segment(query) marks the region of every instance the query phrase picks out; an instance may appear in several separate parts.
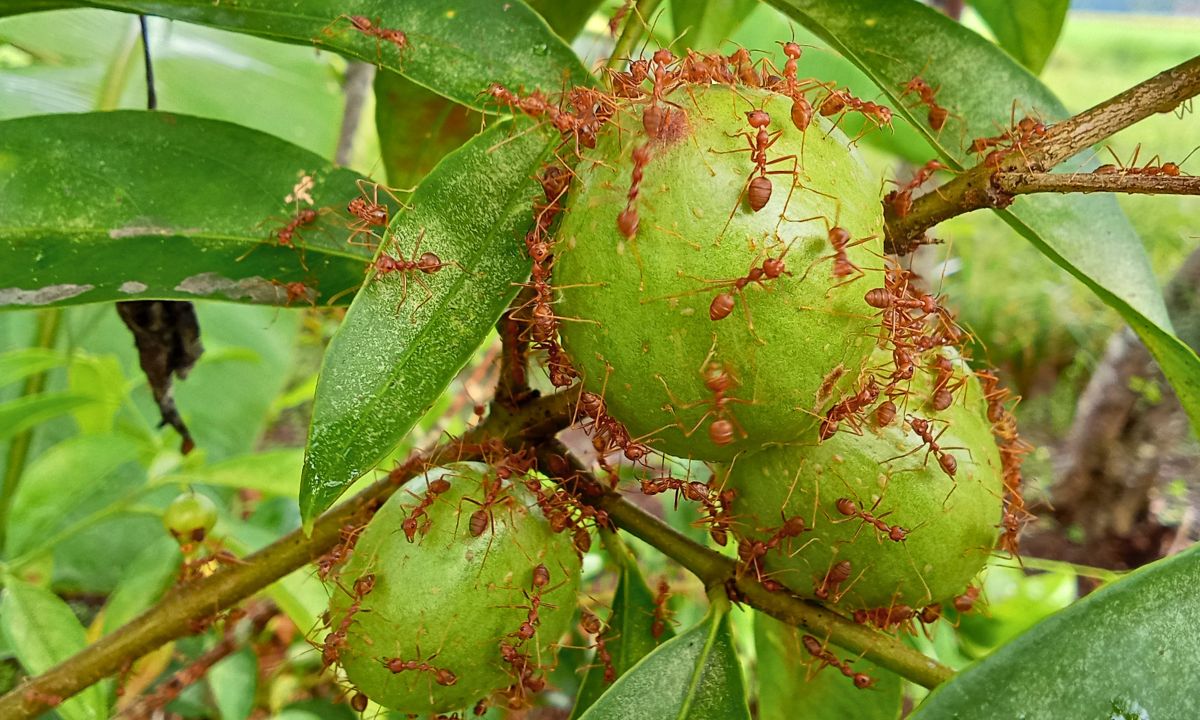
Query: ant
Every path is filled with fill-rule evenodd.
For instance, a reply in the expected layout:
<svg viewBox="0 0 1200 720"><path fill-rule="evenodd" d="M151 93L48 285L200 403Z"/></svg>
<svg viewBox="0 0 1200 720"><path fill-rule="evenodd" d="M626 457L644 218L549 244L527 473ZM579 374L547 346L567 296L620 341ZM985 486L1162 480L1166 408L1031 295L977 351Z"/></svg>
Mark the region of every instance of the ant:
<svg viewBox="0 0 1200 720"><path fill-rule="evenodd" d="M903 98L910 93L916 94L919 102L928 107L927 122L934 131L940 132L951 113L936 102L936 95L940 88L933 88L919 74L901 86L903 90L899 97Z"/></svg>
<svg viewBox="0 0 1200 720"><path fill-rule="evenodd" d="M293 238L298 235L298 229L303 226L311 225L317 221L319 215L318 211L310 208L302 208L285 225L274 233L278 240L279 244L284 246L293 247Z"/></svg>
<svg viewBox="0 0 1200 720"><path fill-rule="evenodd" d="M811 635L805 635L802 639L803 645L809 654L821 661L822 666L829 665L838 669L844 676L851 678L856 688L865 689L874 685L875 680L865 673L855 673L848 662L840 660L834 653L826 649L822 643L815 637Z"/></svg>
<svg viewBox="0 0 1200 720"><path fill-rule="evenodd" d="M644 174L644 169L651 159L650 146L648 142L636 147L632 152L633 166L626 208L618 215L617 221L618 229L628 240L633 240L637 233L639 224L639 218L636 208L636 204Z"/></svg>
<svg viewBox="0 0 1200 720"><path fill-rule="evenodd" d="M939 355L932 363L932 367L936 375L933 391L929 404L932 409L939 412L948 409L953 402L953 391L963 385L966 381L965 375L954 382L955 365L951 359L943 355Z"/></svg>
<svg viewBox="0 0 1200 720"><path fill-rule="evenodd" d="M616 678L616 672L612 662L612 658L605 641L603 634L606 629L597 616L586 609L582 609L580 624L585 633L593 637L593 644L596 650L596 657L604 666L603 678L606 683L613 683Z"/></svg>
<svg viewBox="0 0 1200 720"><path fill-rule="evenodd" d="M784 204L785 211L795 187L798 183L798 157L793 154L768 160L767 152L783 134L782 128L772 133L767 130L771 122L771 117L765 110L757 109L745 113L751 129L737 133L734 137L744 137L749 147L724 152L741 152L749 150L754 168L739 194L738 199L725 224L726 229L731 222L744 195L752 211L759 212L767 205L772 195L773 187L769 175L780 174L790 175L794 181L789 186L788 200ZM783 163L791 161L791 168L771 170L769 166Z"/></svg>
<svg viewBox="0 0 1200 720"><path fill-rule="evenodd" d="M786 519L765 541L747 540L739 541L738 552L742 567L738 569L753 569L758 580L766 585L774 585L773 581L769 584L762 577L759 562L769 551L778 547L786 540L797 537L807 531L806 523L801 516L797 515Z"/></svg>
<svg viewBox="0 0 1200 720"><path fill-rule="evenodd" d="M905 626L910 632L914 631L912 621L920 613L904 603L884 608L878 608L866 610L862 609L855 610L853 614L853 621L859 624L870 624L882 630L887 630L893 626Z"/></svg>
<svg viewBox="0 0 1200 720"><path fill-rule="evenodd" d="M918 450L925 445L929 446L926 452L926 461L929 454L933 453L937 459L939 466L950 478L954 479L957 469L957 460L951 453L947 452L948 448L941 448L936 442L949 427L948 423L936 436L932 431L932 421L915 416L910 416L909 423L912 429L922 440L922 445L903 455L892 458L885 462L901 458Z"/></svg>
<svg viewBox="0 0 1200 720"><path fill-rule="evenodd" d="M367 180L359 178L356 182L361 194L357 197L351 199L347 205L347 211L357 220L348 226L352 233L346 241L351 244L374 247L369 241L365 243L355 242L355 238L361 234L366 234L375 238L374 227L386 227L391 219L389 206L379 201L379 192L381 188L402 206L405 204L388 188L377 183L371 183L372 191L369 197L366 188Z"/></svg>
<svg viewBox="0 0 1200 720"><path fill-rule="evenodd" d="M322 648L323 669L336 663L340 650L346 646L348 632L355 615L359 610L366 595L374 589L376 578L375 574L366 574L355 580L352 591L347 591L353 599L337 628L327 635Z"/></svg>
<svg viewBox="0 0 1200 720"><path fill-rule="evenodd" d="M948 170L947 166L936 159L929 161L918 170L909 182L890 192L884 198L884 202L891 206L897 217L905 217L912 208L912 192L929 180L938 171Z"/></svg>
<svg viewBox="0 0 1200 720"><path fill-rule="evenodd" d="M881 516L875 516L869 511L861 509L851 498L843 497L836 500L835 507L839 513L849 518L856 517L860 518L863 522L874 526L877 530L886 535L888 539L894 542L903 542L907 537L910 531L898 525L890 525L883 521Z"/></svg>
<svg viewBox="0 0 1200 720"><path fill-rule="evenodd" d="M493 525L494 521L492 507L500 502L510 500L502 480L498 476L494 482L489 481L489 476L485 476L482 480L482 488L484 492L484 500L480 502L468 497L462 499L480 507L470 515L468 526L470 534L474 537L479 537Z"/></svg>
<svg viewBox="0 0 1200 720"><path fill-rule="evenodd" d="M735 441L735 431L746 438L747 434L740 426L729 410L729 405L736 403L750 404L750 401L729 397L728 392L738 384L724 364L707 360L703 371L705 387L712 393L712 399L704 399L688 404L680 404L675 400L661 375L658 376L671 398L671 404L682 411L706 404L710 407L690 430L683 430L685 437L691 437L707 419L712 418L708 428L709 439L714 445L721 446L727 445Z"/></svg>
<svg viewBox="0 0 1200 720"><path fill-rule="evenodd" d="M888 107L869 101L865 101L852 95L847 88L840 90L835 87L830 89L829 93L821 103L818 110L821 116L828 117L839 114L838 120L834 122L834 128L847 111L854 111L861 114L878 128L891 127L892 121L892 112ZM857 137L850 144L857 142Z"/></svg>
<svg viewBox="0 0 1200 720"><path fill-rule="evenodd" d="M406 33L402 30L380 27L378 18L373 22L365 16L343 14L334 20L330 25L342 19L347 19L358 32L376 38L377 52L376 64L381 61L381 44L385 41L395 46L402 55L408 46L408 39Z"/></svg>
<svg viewBox="0 0 1200 720"><path fill-rule="evenodd" d="M443 262L437 254L428 251L416 256L426 231L422 229L415 241L412 254L417 259L409 260L401 256L393 256L386 252L380 253L370 267L374 269L378 278L394 273L399 273L401 280L401 297L397 307L402 306L407 298L408 290L408 281L410 277L425 291L426 297L414 309L414 313L433 297L433 292L416 271L427 275L436 273L448 266L462 267L455 261Z"/></svg>
<svg viewBox="0 0 1200 720"><path fill-rule="evenodd" d="M654 605L653 618L651 626L651 635L657 641L666 630L666 625L671 616L671 612L667 605L671 593L669 584L665 578L660 578L653 601Z"/></svg>
<svg viewBox="0 0 1200 720"><path fill-rule="evenodd" d="M315 296L319 295L319 292L298 281L288 282L284 283L272 278L271 284L284 294L284 307L290 307L292 303L298 300L304 300L315 308Z"/></svg>
<svg viewBox="0 0 1200 720"><path fill-rule="evenodd" d="M835 603L840 599L839 589L841 584L848 580L852 572L851 561L843 560L833 564L819 583L815 583L814 594L818 599L827 600L832 595Z"/></svg>
<svg viewBox="0 0 1200 720"><path fill-rule="evenodd" d="M409 543L413 542L418 531L423 535L427 533L431 522L427 519L424 524L419 524L420 518L427 517L427 508L436 500L438 496L450 490L452 484L444 478L438 478L428 483L425 494L401 524L401 529Z"/></svg>
<svg viewBox="0 0 1200 720"><path fill-rule="evenodd" d="M1141 146L1140 142L1135 148L1133 155L1128 164L1122 164L1110 147L1109 152L1113 155L1116 164L1101 165L1091 172L1095 174L1112 174L1150 176L1164 176L1177 177L1182 174L1180 166L1188 160L1200 147L1194 149L1179 163L1172 162L1158 163L1159 157L1156 155L1142 167L1135 167Z"/></svg>
<svg viewBox="0 0 1200 720"><path fill-rule="evenodd" d="M710 320L718 321L727 317L731 314L736 304L735 293L740 293L752 282L764 287L764 280L774 280L784 275L791 276L791 272L787 271L784 258L790 248L790 244L778 258L768 257L764 259L760 265L755 265L750 268L746 275L731 281L719 281L719 284L732 285L732 292L722 292L715 296L710 304L709 312Z"/></svg>
<svg viewBox="0 0 1200 720"><path fill-rule="evenodd" d="M838 430L842 421L849 421L853 427L858 428L858 422L856 418L867 407L874 403L880 392L879 388L874 376L868 376L867 380L856 393L837 403L826 413L820 425L818 436L820 441L829 440Z"/></svg>
<svg viewBox="0 0 1200 720"><path fill-rule="evenodd" d="M405 660L399 657L380 659L381 664L394 674L398 674L406 671L427 672L431 674L433 681L440 685L448 687L457 683L458 679L457 675L449 669L436 667L429 662L437 657L437 652L426 660ZM420 651L418 647L417 652L419 657Z"/></svg>
<svg viewBox="0 0 1200 720"><path fill-rule="evenodd" d="M961 595L954 598L953 603L956 610L961 613L966 613L972 610L980 595L980 588L969 584L965 592Z"/></svg>
<svg viewBox="0 0 1200 720"><path fill-rule="evenodd" d="M356 526L352 524L347 524L340 529L340 542L327 553L317 560L317 573L320 580L325 581L331 573L347 559L353 550L359 535L365 526Z"/></svg>

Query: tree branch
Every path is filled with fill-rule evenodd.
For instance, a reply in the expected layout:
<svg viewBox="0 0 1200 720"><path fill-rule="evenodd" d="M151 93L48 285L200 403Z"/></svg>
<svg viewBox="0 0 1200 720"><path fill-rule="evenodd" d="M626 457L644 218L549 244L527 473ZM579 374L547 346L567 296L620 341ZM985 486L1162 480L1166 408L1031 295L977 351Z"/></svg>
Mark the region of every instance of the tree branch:
<svg viewBox="0 0 1200 720"><path fill-rule="evenodd" d="M33 718L49 709L48 698L68 698L106 677L119 672L124 665L170 641L192 633L192 620L216 615L321 556L338 543L343 526L363 524L383 501L404 483L428 467L457 460L477 459L480 455L480 442L497 437L512 445L541 442L568 425L576 399L575 393L561 393L531 402L513 413L493 406L492 414L479 426L459 439L448 441L423 454L417 454L376 483L319 517L308 538L298 529L246 558L241 564L222 567L208 577L173 588L160 602L122 627L40 675L26 680L0 699L0 717L10 720Z"/></svg>
<svg viewBox="0 0 1200 720"><path fill-rule="evenodd" d="M1161 175L1069 173L1037 173L1001 172L993 176L993 183L1001 192L1011 195L1051 192L1056 193L1080 193L1103 192L1138 194L1200 195L1200 177L1176 177Z"/></svg>
<svg viewBox="0 0 1200 720"><path fill-rule="evenodd" d="M655 11L661 0L637 0L632 10L628 14L621 34L607 63L609 69L619 69L621 63L631 59L632 50L646 28L646 17Z"/></svg>
<svg viewBox="0 0 1200 720"><path fill-rule="evenodd" d="M934 191L914 199L911 208L901 217L890 204L885 204L885 247L888 252L905 254L918 245L929 228L952 217L982 208L1002 209L1012 203L1013 195L995 184L994 177L1005 174L1033 174L1042 173L1120 131L1153 114L1170 111L1186 100L1200 94L1200 55L1171 68L1075 116L1050 127L1044 137L1005 150L990 162L982 162Z"/></svg>
<svg viewBox="0 0 1200 720"><path fill-rule="evenodd" d="M748 574L740 573L734 560L693 541L613 492L605 491L575 459L559 441L554 440L544 446L538 458L548 458L552 453L570 460L577 478L582 477L584 487L576 487L577 495L584 501L605 511L617 526L653 546L697 576L709 590L717 586L730 589L739 600L790 625L803 628L927 688L932 688L954 676L952 670L904 644L897 638L855 623L819 604L785 592L772 592ZM552 461L538 463L544 471L555 465Z"/></svg>

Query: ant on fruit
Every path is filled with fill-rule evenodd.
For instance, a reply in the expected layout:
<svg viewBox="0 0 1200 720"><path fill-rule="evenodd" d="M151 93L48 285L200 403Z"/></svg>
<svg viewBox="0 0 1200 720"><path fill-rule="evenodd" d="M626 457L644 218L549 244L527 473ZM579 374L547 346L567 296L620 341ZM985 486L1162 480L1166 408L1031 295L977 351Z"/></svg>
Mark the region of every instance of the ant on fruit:
<svg viewBox="0 0 1200 720"><path fill-rule="evenodd" d="M655 375L663 384L671 401L672 413L676 410L688 410L701 405L709 405L708 409L690 430L675 422L685 437L690 437L709 419L708 435L711 442L718 446L728 445L735 440L735 431L744 438L748 435L740 426L730 411L729 406L735 403L751 404L751 401L729 397L728 393L738 384L725 365L712 360L711 350L702 371L705 386L712 395L710 399L702 399L692 403L681 404L675 399L662 375Z"/></svg>
<svg viewBox="0 0 1200 720"><path fill-rule="evenodd" d="M864 410L875 402L880 393L878 383L873 376L868 375L866 382L861 384L860 389L855 393L835 404L826 414L821 422L818 433L819 441L825 441L831 438L838 430L842 422L849 422L853 428L858 429L859 425L858 418Z"/></svg>
<svg viewBox="0 0 1200 720"><path fill-rule="evenodd" d="M458 679L457 675L449 669L436 667L429 662L437 657L437 652L426 660L419 660L415 659L405 660L399 657L387 658L380 658L380 663L392 673L397 674L408 671L430 673L433 681L442 686L452 686L457 683ZM419 646L416 653L420 656Z"/></svg>
<svg viewBox="0 0 1200 720"><path fill-rule="evenodd" d="M355 580L352 591L342 590L352 596L352 601L339 623L337 628L328 634L322 647L323 670L337 662L340 650L346 646L348 632L354 617L360 609L365 596L374 589L376 578L375 574L366 574Z"/></svg>
<svg viewBox="0 0 1200 720"><path fill-rule="evenodd" d="M745 137L748 147L725 151L712 151L722 154L750 151L754 167L739 193L737 200L722 231L722 235L732 221L744 197L753 212L760 212L769 202L774 189L769 175L783 174L792 176L787 199L782 207L785 213L795 187L799 184L798 157L792 154L769 159L767 152L783 134L783 129L768 132L772 117L764 110L756 109L745 113L751 129L738 132L732 137ZM791 161L791 169L769 169L770 166Z"/></svg>
<svg viewBox="0 0 1200 720"><path fill-rule="evenodd" d="M812 262L801 277L802 283L815 267L826 260L832 260L831 276L841 280L832 286L831 290L853 282L865 276L865 272L850 260L848 250L877 238L877 235L870 235L862 238L854 239L848 230L840 226L840 201L832 225L826 216L815 216L795 221L800 223L821 218L826 228L828 241L833 252L831 254L819 257Z"/></svg>
<svg viewBox="0 0 1200 720"><path fill-rule="evenodd" d="M745 276L729 281L705 281L711 284L732 286L732 291L722 292L715 296L710 304L709 313L710 320L718 321L727 317L731 314L736 304L735 294L740 293L752 282L764 287L767 280L774 280L785 275L789 276L793 274L787 270L784 259L790 249L790 243L778 258L770 257L765 258L760 264L756 264L751 267Z"/></svg>
<svg viewBox="0 0 1200 720"><path fill-rule="evenodd" d="M943 448L938 445L938 439L950 428L948 423L941 431L934 435L932 429L932 421L915 416L910 416L908 420L910 427L922 439L922 444L907 453L889 459L883 462L890 462L904 457L928 445L925 458L926 463L930 453L934 454L942 471L953 480L957 470L957 459L946 450L953 448Z"/></svg>
<svg viewBox="0 0 1200 720"><path fill-rule="evenodd" d="M496 476L493 482L489 480L490 475L485 475L482 479L482 489L485 497L482 502L464 496L464 501L477 505L479 509L473 512L469 519L468 527L470 534L474 537L479 537L494 525L493 509L495 505L503 501L507 502L512 499L508 494L508 489L504 484L503 480Z"/></svg>
<svg viewBox="0 0 1200 720"><path fill-rule="evenodd" d="M807 652L815 658L822 661L818 669L827 665L835 667L846 677L851 678L856 688L865 689L874 685L875 680L865 673L855 673L848 662L840 660L833 652L828 650L817 638L811 635L805 635L801 640Z"/></svg>
<svg viewBox="0 0 1200 720"><path fill-rule="evenodd" d="M452 484L444 478L438 478L429 482L425 493L416 506L414 506L401 524L401 528L408 542L413 543L418 532L425 536L430 526L430 522L427 518L424 523L419 523L420 518L427 517L427 508L435 502L438 496L450 490Z"/></svg>
<svg viewBox="0 0 1200 720"><path fill-rule="evenodd" d="M901 542L906 539L910 531L898 525L890 525L883 520L881 516L874 515L871 511L863 510L852 499L845 497L836 499L835 506L838 512L848 518L858 517L865 523L873 526L890 540L894 542Z"/></svg>
<svg viewBox="0 0 1200 720"><path fill-rule="evenodd" d="M633 165L631 177L631 183L627 197L627 204L625 208L618 216L617 221L618 229L628 240L633 240L637 233L639 222L636 204L644 174L644 169L651 159L650 147L649 143L644 143L634 148L632 152Z"/></svg>
<svg viewBox="0 0 1200 720"><path fill-rule="evenodd" d="M344 526L339 530L340 542L327 553L317 560L317 573L320 580L325 581L331 573L347 559L355 547L358 537L365 525L357 526L351 523Z"/></svg>

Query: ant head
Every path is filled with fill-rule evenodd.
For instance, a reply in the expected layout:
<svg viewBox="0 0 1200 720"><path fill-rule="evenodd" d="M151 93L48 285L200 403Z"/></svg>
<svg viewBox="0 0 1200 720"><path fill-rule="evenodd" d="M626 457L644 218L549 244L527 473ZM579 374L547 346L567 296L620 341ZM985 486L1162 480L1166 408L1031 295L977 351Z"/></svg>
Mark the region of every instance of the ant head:
<svg viewBox="0 0 1200 720"><path fill-rule="evenodd" d="M786 56L791 59L796 60L800 59L802 55L802 50L801 46L793 41L783 42L781 41L777 44L780 44Z"/></svg>
<svg viewBox="0 0 1200 720"><path fill-rule="evenodd" d="M673 63L676 59L673 53L669 50L665 48L660 49L655 51L652 58L655 63L661 67L664 67Z"/></svg>
<svg viewBox="0 0 1200 720"><path fill-rule="evenodd" d="M758 129L768 127L771 121L770 115L764 110L760 109L745 112L749 123L754 128Z"/></svg>

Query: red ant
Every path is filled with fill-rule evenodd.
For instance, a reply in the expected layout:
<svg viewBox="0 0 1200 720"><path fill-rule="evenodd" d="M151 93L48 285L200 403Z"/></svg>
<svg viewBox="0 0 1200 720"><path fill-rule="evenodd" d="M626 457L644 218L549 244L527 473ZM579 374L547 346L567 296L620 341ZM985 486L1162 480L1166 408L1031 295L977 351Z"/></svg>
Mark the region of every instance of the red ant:
<svg viewBox="0 0 1200 720"><path fill-rule="evenodd" d="M1156 155L1142 167L1134 167L1141 147L1138 143L1128 164L1122 164L1110 147L1109 152L1113 154L1116 164L1101 165L1091 172L1095 174L1112 174L1150 176L1162 176L1179 177L1182 173L1180 166L1188 160L1200 147L1192 150L1180 163L1170 162L1155 164L1160 158Z"/></svg>
<svg viewBox="0 0 1200 720"><path fill-rule="evenodd" d="M963 385L966 381L965 375L954 382L955 365L951 359L943 355L937 357L932 364L936 377L932 394L930 398L930 408L936 411L945 411L953 402L953 390Z"/></svg>
<svg viewBox="0 0 1200 720"><path fill-rule="evenodd" d="M347 642L347 634L352 623L354 615L358 612L364 599L374 588L376 579L374 574L365 574L354 581L353 591L349 593L353 599L337 628L327 635L322 648L323 668L331 666L337 661L340 649L345 647Z"/></svg>
<svg viewBox="0 0 1200 720"><path fill-rule="evenodd" d="M344 14L336 18L331 25L344 18L350 21L356 30L366 35L376 38L377 43L377 65L380 61L381 55L381 43L385 41L395 46L401 54L408 48L408 39L405 32L397 29L391 29L378 26L379 20L373 22L365 16Z"/></svg>
<svg viewBox="0 0 1200 720"><path fill-rule="evenodd" d="M873 526L879 531L887 536L892 542L902 542L907 538L909 531L899 525L888 525L882 518L862 509L850 498L843 497L836 500L835 506L839 513L849 518L858 517L864 522Z"/></svg>
<svg viewBox="0 0 1200 720"><path fill-rule="evenodd" d="M492 507L502 501L510 500L503 482L499 477L495 478L494 482L489 480L489 476L485 476L482 480L482 488L484 492L484 501L480 502L464 496L463 500L478 505L479 509L473 512L470 517L468 526L470 534L475 537L479 537L493 525Z"/></svg>
<svg viewBox="0 0 1200 720"><path fill-rule="evenodd" d="M840 598L839 589L841 584L848 580L852 572L851 561L843 560L832 565L823 578L814 588L814 594L818 599L827 600L832 595L836 603Z"/></svg>
<svg viewBox="0 0 1200 720"><path fill-rule="evenodd" d="M841 422L849 421L853 427L858 427L856 417L866 408L875 402L879 395L879 388L874 376L868 376L866 383L854 394L836 404L826 413L820 425L818 436L821 441L829 440L838 430Z"/></svg>
<svg viewBox="0 0 1200 720"><path fill-rule="evenodd" d="M286 225L275 232L277 238L280 245L291 247L293 246L293 238L298 234L297 231L300 227L310 225L316 222L319 215L318 211L310 208L301 209L288 221Z"/></svg>
<svg viewBox="0 0 1200 720"><path fill-rule="evenodd" d="M410 260L384 252L379 254L372 265L378 278L394 273L399 273L402 283L401 296L398 306L402 306L407 298L409 277L423 288L427 296L414 309L414 313L433 297L433 292L416 271L427 275L436 273L448 266L462 267L455 261L443 262L438 255L428 250L415 259ZM414 244L412 255L416 256L426 231L422 228Z"/></svg>
<svg viewBox="0 0 1200 720"><path fill-rule="evenodd" d="M956 610L961 613L966 613L972 610L980 595L980 588L975 586L969 585L963 594L954 598L953 603Z"/></svg>
<svg viewBox="0 0 1200 720"><path fill-rule="evenodd" d="M404 205L390 189L377 183L370 183L373 189L369 198L365 186L368 181L359 178L356 182L361 194L348 202L347 211L357 220L349 225L352 232L347 240L350 244L363 245L371 247L372 243L356 243L355 238L362 233L375 237L373 227L387 227L391 217L389 208L386 204L379 202L378 192L381 188L400 204Z"/></svg>
<svg viewBox="0 0 1200 720"><path fill-rule="evenodd" d="M298 281L284 283L272 278L271 284L278 289L284 294L284 303L285 307L290 307L292 303L298 300L303 300L315 307L314 297L319 294L318 291L307 286L303 283Z"/></svg>
<svg viewBox="0 0 1200 720"><path fill-rule="evenodd" d="M653 620L651 626L651 635L657 641L665 631L667 622L670 620L671 612L667 606L668 601L671 593L669 584L665 578L660 578L654 600Z"/></svg>
<svg viewBox="0 0 1200 720"><path fill-rule="evenodd" d="M802 639L803 645L809 654L821 661L822 666L827 665L835 667L845 676L851 678L856 688L865 689L874 685L875 680L865 673L855 673L850 667L849 663L841 660L832 652L826 649L818 639L811 635L805 635Z"/></svg>
<svg viewBox="0 0 1200 720"><path fill-rule="evenodd" d="M909 606L901 604L883 608L878 608L867 610L860 609L853 612L853 620L859 624L870 624L882 630L887 630L893 626L905 626L910 632L914 630L912 620L918 616L918 612Z"/></svg>
<svg viewBox="0 0 1200 720"><path fill-rule="evenodd" d="M681 404L672 396L663 379L659 376L671 399L672 406L684 411L707 403L709 409L701 416L694 427L689 430L681 428L685 437L691 437L707 419L712 418L708 430L709 439L714 445L723 446L732 443L735 439L735 431L745 437L746 433L737 423L729 409L729 405L735 403L749 403L750 401L729 397L728 392L738 384L725 366L714 361L707 361L703 371L705 387L712 393L712 399L704 399L688 404Z"/></svg>
<svg viewBox="0 0 1200 720"><path fill-rule="evenodd" d="M769 175L784 174L792 176L793 181L789 186L788 199L784 206L785 211L798 180L797 168L798 158L793 154L768 160L767 150L775 144L783 132L782 128L772 133L767 130L771 122L771 116L764 110L756 109L746 113L748 122L752 130L739 132L736 136L746 138L749 147L725 152L741 152L749 150L754 168L742 189L726 223L726 229L731 222L744 195L751 209L755 212L762 210L768 203L771 197L773 188ZM769 166L789 161L792 165L790 169L778 170L768 170Z"/></svg>
<svg viewBox="0 0 1200 720"><path fill-rule="evenodd" d="M349 556L353 550L359 534L365 526L356 526L352 524L347 524L340 529L340 542L317 561L317 574L322 581L326 580L333 570L344 562Z"/></svg>
<svg viewBox="0 0 1200 720"><path fill-rule="evenodd" d="M819 106L819 112L821 116L828 117L839 114L844 115L848 109L859 113L869 120L878 128L891 127L892 115L890 108L870 101L865 101L852 95L847 88L842 90L832 88ZM834 124L834 128L840 121L840 117Z"/></svg>
<svg viewBox="0 0 1200 720"><path fill-rule="evenodd" d="M444 478L438 478L428 483L425 494L417 505L413 507L401 525L401 529L404 533L407 541L412 543L417 533L426 534L431 522L427 519L424 524L419 524L419 519L427 516L427 508L436 500L438 496L450 490L452 484Z"/></svg>
<svg viewBox="0 0 1200 720"><path fill-rule="evenodd" d="M769 551L778 547L785 541L799 536L807 530L806 524L802 517L798 515L785 519L781 526L776 529L765 541L743 540L739 542L738 553L741 564L739 571L746 569L754 569L757 579L767 585L762 576L759 562ZM771 586L776 585L772 580Z"/></svg>
<svg viewBox="0 0 1200 720"><path fill-rule="evenodd" d="M891 191L884 198L884 202L890 204L897 217L905 217L912 208L912 192L929 180L935 172L949 169L937 159L929 161L918 170L907 184L900 186L898 190Z"/></svg>
<svg viewBox="0 0 1200 720"><path fill-rule="evenodd" d="M946 474L953 479L957 469L957 461L955 457L937 444L937 441L949 426L944 427L937 435L932 434L932 421L920 417L910 416L909 423L912 429L922 439L922 446L929 445L926 455L926 459L929 453L933 453L937 459L939 465ZM888 461L898 459L919 450L920 446L912 451Z"/></svg>
<svg viewBox="0 0 1200 720"><path fill-rule="evenodd" d="M916 94L920 102L929 108L927 117L928 123L933 131L941 131L950 115L949 111L937 103L935 98L940 87L936 89L932 87L919 75L914 77L904 84L900 98L904 97L911 92Z"/></svg>
<svg viewBox="0 0 1200 720"><path fill-rule="evenodd" d="M720 284L730 284L733 288L732 292L723 292L714 297L710 304L709 314L711 321L718 321L727 317L732 311L736 304L734 293L740 293L751 283L756 283L763 287L765 280L773 280L785 275L791 276L784 262L784 258L790 248L790 244L778 258L768 257L762 261L761 265L752 266L746 275L731 281L720 281Z"/></svg>
<svg viewBox="0 0 1200 720"><path fill-rule="evenodd" d="M612 662L612 657L606 646L606 642L603 636L605 628L597 616L585 609L581 609L581 626L585 633L593 637L593 643L596 650L596 657L602 664L604 668L603 676L605 683L613 683L616 678L616 672Z"/></svg>
<svg viewBox="0 0 1200 720"><path fill-rule="evenodd" d="M636 202L639 194L645 167L649 162L651 157L649 143L645 143L636 147L632 152L633 165L631 179L626 208L618 215L617 222L619 231L628 239L632 240L637 234L639 219L636 207Z"/></svg>
<svg viewBox="0 0 1200 720"><path fill-rule="evenodd" d="M442 686L451 686L457 683L458 679L457 675L449 669L436 667L429 662L436 658L437 652L426 660L405 660L399 657L389 658L381 658L380 662L393 674L397 674L407 671L426 672L431 673L434 682ZM421 653L417 648L418 656Z"/></svg>

